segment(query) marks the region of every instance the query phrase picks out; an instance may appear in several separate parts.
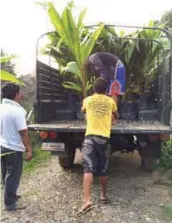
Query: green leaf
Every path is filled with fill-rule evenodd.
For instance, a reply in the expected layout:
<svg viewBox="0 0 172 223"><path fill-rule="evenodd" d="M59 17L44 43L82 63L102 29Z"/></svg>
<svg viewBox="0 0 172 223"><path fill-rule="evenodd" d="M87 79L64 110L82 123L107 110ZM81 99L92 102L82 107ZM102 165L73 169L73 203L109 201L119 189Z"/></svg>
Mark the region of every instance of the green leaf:
<svg viewBox="0 0 172 223"><path fill-rule="evenodd" d="M0 79L5 81L14 82L19 84L24 85L24 83L13 75L6 71L2 70L0 70L1 74L0 75Z"/></svg>
<svg viewBox="0 0 172 223"><path fill-rule="evenodd" d="M131 59L136 46L136 43L132 41L131 43L131 40L129 45L128 43L126 55L125 59L126 57L126 62L129 63Z"/></svg>
<svg viewBox="0 0 172 223"><path fill-rule="evenodd" d="M63 22L65 35L65 39L63 38L64 43L71 48L72 46L72 42L69 29L68 24L67 8L68 7L65 7L62 14L61 18Z"/></svg>
<svg viewBox="0 0 172 223"><path fill-rule="evenodd" d="M67 11L68 27L69 35L71 39L72 49L73 47L73 52L77 61L78 61L79 57L80 50L79 47L79 41L78 36L79 32L78 29L75 24L72 14L70 9L68 7Z"/></svg>
<svg viewBox="0 0 172 223"><path fill-rule="evenodd" d="M64 40L63 39L62 37L58 42L56 48L55 46L55 51L56 49L59 54L60 52L60 48Z"/></svg>
<svg viewBox="0 0 172 223"><path fill-rule="evenodd" d="M94 86L88 82L87 83L87 87L86 85L87 91L89 90Z"/></svg>
<svg viewBox="0 0 172 223"><path fill-rule="evenodd" d="M0 63L5 63L17 57L15 56L3 56L5 57L0 57Z"/></svg>
<svg viewBox="0 0 172 223"><path fill-rule="evenodd" d="M121 30L119 34L120 37L124 37L125 35L125 31L123 30Z"/></svg>
<svg viewBox="0 0 172 223"><path fill-rule="evenodd" d="M64 26L63 23L62 19L61 19L59 14L54 7L54 5L50 2L48 2L48 14L51 21L57 31L60 35L60 36L65 38Z"/></svg>
<svg viewBox="0 0 172 223"><path fill-rule="evenodd" d="M85 15L87 11L87 8L86 8L82 10L79 15L78 19L78 23L77 26L79 30L83 25L83 22Z"/></svg>
<svg viewBox="0 0 172 223"><path fill-rule="evenodd" d="M51 42L51 44L54 44L58 42L60 38L59 34L58 34L57 30L55 31L54 32L47 35L49 39Z"/></svg>
<svg viewBox="0 0 172 223"><path fill-rule="evenodd" d="M70 72L74 74L80 78L78 79L82 79L82 74L76 62L69 62L65 68L62 70L65 72Z"/></svg>
<svg viewBox="0 0 172 223"><path fill-rule="evenodd" d="M81 44L81 62L83 65L86 59L87 59L91 52L95 44L95 43L99 36L104 26L104 24L101 24L90 36L90 37L84 39Z"/></svg>
<svg viewBox="0 0 172 223"><path fill-rule="evenodd" d="M148 26L150 27L154 27L154 20L150 20Z"/></svg>
<svg viewBox="0 0 172 223"><path fill-rule="evenodd" d="M64 82L63 85L64 87L69 89L76 90L77 91L82 92L82 88L77 84L73 82Z"/></svg>

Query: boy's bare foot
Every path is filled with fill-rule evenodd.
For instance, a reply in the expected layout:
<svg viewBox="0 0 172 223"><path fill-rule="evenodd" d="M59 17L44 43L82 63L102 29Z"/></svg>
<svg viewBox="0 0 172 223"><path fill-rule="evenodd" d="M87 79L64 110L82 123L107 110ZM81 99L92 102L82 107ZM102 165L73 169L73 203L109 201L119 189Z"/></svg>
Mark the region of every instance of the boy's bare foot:
<svg viewBox="0 0 172 223"><path fill-rule="evenodd" d="M92 202L88 202L84 204L80 210L84 211L89 208L93 205Z"/></svg>
<svg viewBox="0 0 172 223"><path fill-rule="evenodd" d="M77 214L79 216L80 216L86 213L92 209L93 207L93 206L92 202L88 202L84 204L81 208Z"/></svg>
<svg viewBox="0 0 172 223"><path fill-rule="evenodd" d="M100 202L104 203L108 203L109 201L108 197L106 196L100 196Z"/></svg>

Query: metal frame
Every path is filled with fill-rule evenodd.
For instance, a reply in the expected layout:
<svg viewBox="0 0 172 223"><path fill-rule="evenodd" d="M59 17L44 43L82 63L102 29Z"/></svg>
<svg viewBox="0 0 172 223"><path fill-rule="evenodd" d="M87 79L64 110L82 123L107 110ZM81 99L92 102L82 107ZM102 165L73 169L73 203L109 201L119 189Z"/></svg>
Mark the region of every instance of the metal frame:
<svg viewBox="0 0 172 223"><path fill-rule="evenodd" d="M162 96L160 114L160 121L167 125L169 124L172 125L172 123L170 123L170 117L172 120L172 111L169 112L169 108L170 110L172 106L172 81L172 39L169 32L166 30L161 28L155 27L146 27L136 26L116 25L105 25L105 27L114 27L135 29L154 30L158 30L163 32L164 33L165 33L167 39L168 39L170 46L169 66L169 72L170 74L168 82L170 83L169 85L169 89L167 89L169 92L169 96L168 98L166 92L165 94L167 80L166 79L165 72L163 72L163 80L161 96ZM157 39L142 38L122 37L116 37L116 39L127 39L138 40L153 41L158 43L161 47L163 51L163 55L164 55L165 51L163 46L160 41L156 40ZM51 31L41 35L38 39L36 45L36 62L38 59L38 47L40 39L46 35L55 33L57 31ZM88 28L93 28L99 25L89 25L85 27ZM51 62L50 58L51 50L53 49L54 45L53 45L50 50L49 55L49 63ZM165 67L165 57L163 56L163 63ZM38 93L36 89L36 99L38 99ZM36 80L37 78L37 72L36 73ZM37 66L36 69L37 70Z"/></svg>

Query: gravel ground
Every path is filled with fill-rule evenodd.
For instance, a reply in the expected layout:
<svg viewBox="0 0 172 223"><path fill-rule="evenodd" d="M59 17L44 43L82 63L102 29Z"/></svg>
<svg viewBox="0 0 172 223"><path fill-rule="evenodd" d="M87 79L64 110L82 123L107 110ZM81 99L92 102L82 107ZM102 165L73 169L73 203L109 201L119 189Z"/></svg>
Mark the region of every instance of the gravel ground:
<svg viewBox="0 0 172 223"><path fill-rule="evenodd" d="M122 155L116 154L111 157L109 179L108 195L112 203L104 205L99 203L98 200L100 191L97 177L95 178L92 190L92 195L95 207L92 211L80 217L76 217L76 213L82 204L82 168L80 164L80 153L77 153L75 163L75 167L70 171L63 171L59 165L57 157L53 157L45 163L43 167L37 168L32 174L23 176L19 191L22 196L22 202L27 205L27 209L14 212L13 213L5 212L2 204L1 217L1 222L4 223L58 223L90 223L88 222L97 223L101 222L104 223L108 222L121 223L170 223L170 221L163 219L161 206L168 204L172 201L172 197L168 187L166 186L154 184L153 178L151 173L146 173L141 170L139 166L139 157L137 154L133 155Z"/></svg>

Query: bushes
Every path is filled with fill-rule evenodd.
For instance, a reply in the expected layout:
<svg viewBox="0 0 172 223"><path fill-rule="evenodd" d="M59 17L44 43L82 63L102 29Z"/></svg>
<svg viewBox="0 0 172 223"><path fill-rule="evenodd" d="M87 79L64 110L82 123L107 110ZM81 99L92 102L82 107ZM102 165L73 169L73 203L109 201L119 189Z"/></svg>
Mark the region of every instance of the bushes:
<svg viewBox="0 0 172 223"><path fill-rule="evenodd" d="M36 148L33 152L33 156L32 160L28 162L24 161L24 173L30 173L32 172L40 166L44 166L45 165L45 161L49 159L51 157L51 153L49 152L42 151L40 148Z"/></svg>
<svg viewBox="0 0 172 223"><path fill-rule="evenodd" d="M167 141L163 143L162 152L159 164L158 163L158 168L163 169L172 169L172 140L168 140L170 141Z"/></svg>
<svg viewBox="0 0 172 223"><path fill-rule="evenodd" d="M37 147L40 147L40 142L41 144L39 137L39 133L36 131L29 131L29 135L30 137L33 150L37 149Z"/></svg>

